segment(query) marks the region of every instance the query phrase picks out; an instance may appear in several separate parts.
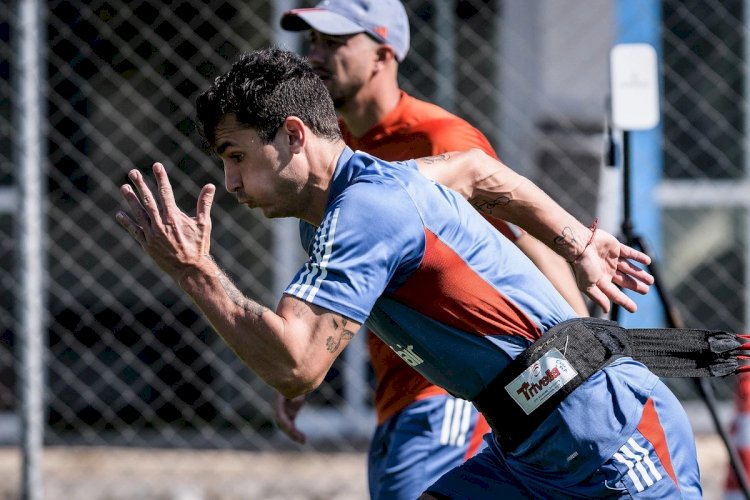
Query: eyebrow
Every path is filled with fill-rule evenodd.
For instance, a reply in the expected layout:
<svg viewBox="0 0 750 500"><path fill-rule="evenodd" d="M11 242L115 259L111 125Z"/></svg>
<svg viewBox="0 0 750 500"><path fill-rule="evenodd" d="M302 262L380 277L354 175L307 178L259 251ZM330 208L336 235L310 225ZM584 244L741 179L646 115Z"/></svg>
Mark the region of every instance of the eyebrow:
<svg viewBox="0 0 750 500"><path fill-rule="evenodd" d="M226 150L229 147L233 145L232 141L222 141L221 143L216 146L215 150L217 155L221 156Z"/></svg>

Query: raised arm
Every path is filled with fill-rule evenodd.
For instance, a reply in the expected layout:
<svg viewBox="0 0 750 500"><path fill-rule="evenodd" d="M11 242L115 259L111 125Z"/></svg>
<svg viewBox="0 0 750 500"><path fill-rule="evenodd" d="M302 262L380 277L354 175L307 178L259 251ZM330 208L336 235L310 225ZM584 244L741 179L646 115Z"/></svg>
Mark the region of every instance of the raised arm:
<svg viewBox="0 0 750 500"><path fill-rule="evenodd" d="M600 229L594 230L578 221L532 182L479 150L471 150L418 159L416 163L424 175L459 192L483 213L512 222L523 228L564 258L572 266L579 289L585 293L607 313L610 308L610 300L631 312L636 311L636 304L617 287L627 288L642 294L647 293L654 279L650 274L632 263L649 264L651 259L645 254L619 242L614 236Z"/></svg>
<svg viewBox="0 0 750 500"><path fill-rule="evenodd" d="M211 224L210 213L215 187L209 184L203 187L198 199L196 217L190 217L176 206L171 186L164 167L157 162L152 169L156 180L158 197L154 196L140 172L133 170L128 175L139 194L128 184L122 186L121 191L130 211L119 211L115 217L162 270L172 277L191 298L214 328L245 363L270 385L287 397L294 397L310 391L319 385L335 359L358 330L360 325L338 314L290 296L283 296L275 312L244 296L209 255Z"/></svg>

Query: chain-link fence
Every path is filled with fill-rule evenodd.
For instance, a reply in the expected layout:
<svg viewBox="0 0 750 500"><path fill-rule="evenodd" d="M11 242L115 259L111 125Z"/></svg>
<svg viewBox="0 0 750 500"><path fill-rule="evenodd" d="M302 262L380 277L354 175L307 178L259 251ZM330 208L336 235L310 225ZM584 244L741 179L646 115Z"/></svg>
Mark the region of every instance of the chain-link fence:
<svg viewBox="0 0 750 500"><path fill-rule="evenodd" d="M263 449L291 446L272 428L272 391L239 362L175 286L152 265L112 218L122 199L118 191L131 167L147 171L154 160L166 163L180 207L191 208L203 183L224 184L221 166L203 152L192 117L196 95L241 52L279 42L303 50L304 42L295 36L278 38L280 8L314 3L259 0L180 1L56 0L46 2L47 124L46 232L46 444L67 444ZM596 214L603 164L609 50L615 39L615 1L406 0L412 28L412 48L400 71L406 92L437 103L468 119L487 134L502 158L534 179L580 219L591 220ZM663 178L654 194L664 206L661 221L665 278L689 325L744 330L749 300L745 285L750 257L747 241L746 126L747 47L746 4L742 1L665 0L661 5L662 122ZM13 123L13 73L18 61L12 47L16 1L0 3L0 286L5 290L0 301L0 424L18 411L17 362L18 252ZM245 293L273 306L286 279L293 274L297 249L288 221L270 221L237 205L233 197L218 195L212 213L214 223L212 253ZM307 448L361 450L372 424L370 376L361 344L353 344L312 398L305 417L315 438ZM732 394L732 380L718 382L717 389L725 400ZM15 440L17 429L4 434L5 442Z"/></svg>

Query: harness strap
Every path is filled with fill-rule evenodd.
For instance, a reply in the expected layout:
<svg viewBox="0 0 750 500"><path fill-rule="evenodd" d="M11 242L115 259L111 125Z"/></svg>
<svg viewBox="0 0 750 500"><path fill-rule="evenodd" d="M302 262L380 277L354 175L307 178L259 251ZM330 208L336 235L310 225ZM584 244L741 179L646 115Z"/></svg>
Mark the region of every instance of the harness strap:
<svg viewBox="0 0 750 500"><path fill-rule="evenodd" d="M745 343L748 337L714 330L688 329L626 329L611 321L597 318L577 318L560 323L548 331L514 360L472 400L475 405L484 415L504 450L512 451L534 431L570 393L597 371L623 356L631 357L645 364L652 372L661 377L690 377L723 376L743 371L748 367L740 365L740 361L748 358L742 353L749 348Z"/></svg>

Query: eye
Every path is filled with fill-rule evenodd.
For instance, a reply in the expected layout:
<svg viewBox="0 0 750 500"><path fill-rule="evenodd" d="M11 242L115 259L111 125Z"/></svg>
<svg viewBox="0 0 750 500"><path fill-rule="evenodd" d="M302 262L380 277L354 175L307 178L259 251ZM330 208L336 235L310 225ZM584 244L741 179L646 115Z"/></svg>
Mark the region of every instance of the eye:
<svg viewBox="0 0 750 500"><path fill-rule="evenodd" d="M327 35L323 35L312 30L308 36L308 41L311 47L314 47L330 49L335 49L345 44L349 37L338 37Z"/></svg>
<svg viewBox="0 0 750 500"><path fill-rule="evenodd" d="M240 153L234 153L229 156L231 160L237 163L240 163L244 158L244 154Z"/></svg>

